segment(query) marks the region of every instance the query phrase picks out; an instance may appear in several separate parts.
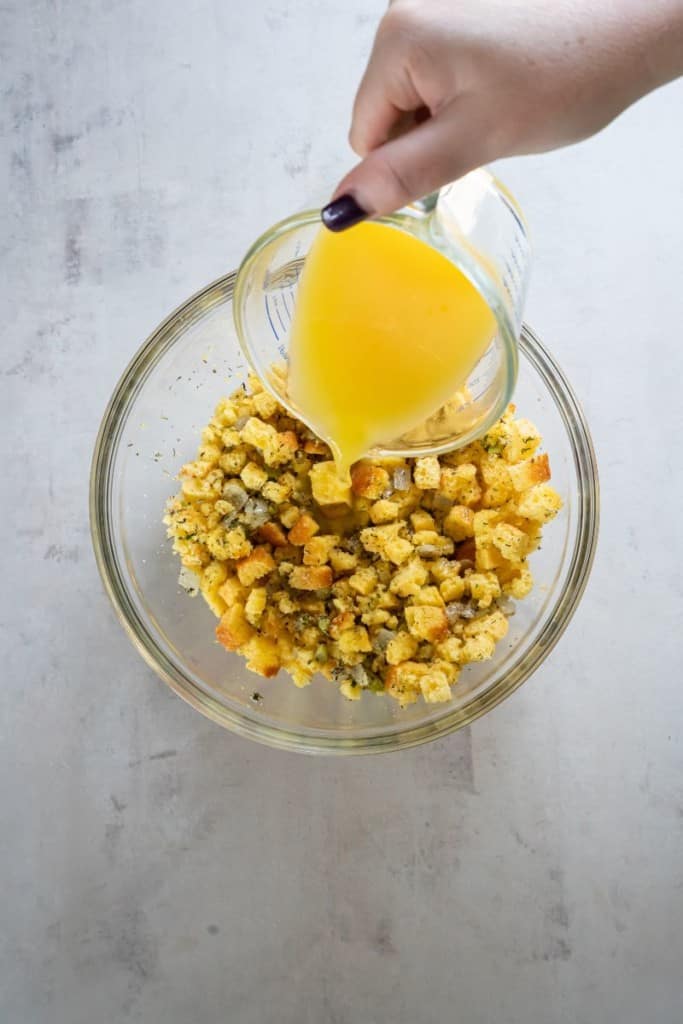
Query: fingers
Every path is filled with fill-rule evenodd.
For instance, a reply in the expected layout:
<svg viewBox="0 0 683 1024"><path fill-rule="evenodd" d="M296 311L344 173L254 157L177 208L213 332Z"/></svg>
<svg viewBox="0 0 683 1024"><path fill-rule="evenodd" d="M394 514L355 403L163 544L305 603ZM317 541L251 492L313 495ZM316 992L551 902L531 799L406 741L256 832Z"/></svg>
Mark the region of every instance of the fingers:
<svg viewBox="0 0 683 1024"><path fill-rule="evenodd" d="M335 197L353 197L354 207L345 202L346 211L353 209L353 216L347 214L354 224L365 215L381 215L388 214L462 176L488 159L481 133L477 129L477 118L468 116L467 103L455 101L436 116L374 150L344 178L335 191ZM350 225L336 221L333 202L324 210L323 219L328 226L338 230Z"/></svg>
<svg viewBox="0 0 683 1024"><path fill-rule="evenodd" d="M392 23L386 15L378 31L368 64L355 97L349 140L352 147L358 155L363 156L384 143L395 133L403 115L422 106L423 102L414 86L408 68L409 41L404 37L398 36L385 26Z"/></svg>

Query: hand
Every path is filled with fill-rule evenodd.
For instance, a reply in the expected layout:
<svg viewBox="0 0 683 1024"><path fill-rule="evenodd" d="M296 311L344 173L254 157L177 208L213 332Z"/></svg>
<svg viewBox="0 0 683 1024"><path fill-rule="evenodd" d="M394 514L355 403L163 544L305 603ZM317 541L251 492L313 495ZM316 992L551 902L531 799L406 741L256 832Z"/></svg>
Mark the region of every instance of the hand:
<svg viewBox="0 0 683 1024"><path fill-rule="evenodd" d="M502 157L544 151L581 140L601 129L637 98L683 72L683 0L620 0L616 3L596 3L592 0L530 0L513 4L506 0L395 0L380 23L369 62L355 100L350 136L351 147L364 159L339 184L332 203L322 212L326 226L339 230L369 215L386 214L486 163Z"/></svg>

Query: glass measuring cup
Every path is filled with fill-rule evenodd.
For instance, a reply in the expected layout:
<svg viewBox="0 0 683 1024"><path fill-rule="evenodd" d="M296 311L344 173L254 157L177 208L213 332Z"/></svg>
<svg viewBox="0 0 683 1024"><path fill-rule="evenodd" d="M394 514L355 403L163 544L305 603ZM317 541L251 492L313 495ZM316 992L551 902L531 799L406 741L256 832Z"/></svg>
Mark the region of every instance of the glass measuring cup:
<svg viewBox="0 0 683 1024"><path fill-rule="evenodd" d="M493 312L497 326L495 336L467 379L466 386L428 419L400 437L390 438L366 454L384 456L437 454L466 444L487 431L506 409L514 388L518 364L517 345L529 275L530 249L526 225L519 206L507 189L487 169L479 169L420 201L377 220L419 238L453 262L481 294ZM276 399L292 414L316 431L316 424L294 403L288 391L286 369L292 320L297 298L298 281L310 247L321 226L319 210L312 210L287 218L264 233L249 249L238 271L234 291L233 313L238 339L253 370Z"/></svg>

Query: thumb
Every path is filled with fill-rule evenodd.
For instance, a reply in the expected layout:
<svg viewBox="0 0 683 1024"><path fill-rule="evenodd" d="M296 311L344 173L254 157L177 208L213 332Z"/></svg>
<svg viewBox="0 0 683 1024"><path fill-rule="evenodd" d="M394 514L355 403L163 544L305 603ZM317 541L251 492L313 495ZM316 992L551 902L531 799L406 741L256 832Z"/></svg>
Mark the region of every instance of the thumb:
<svg viewBox="0 0 683 1024"><path fill-rule="evenodd" d="M332 230L342 230L367 217L388 214L462 176L481 164L485 160L482 136L475 129L476 118L468 118L465 104L455 101L433 117L375 149L339 182L331 203L322 210L323 223Z"/></svg>

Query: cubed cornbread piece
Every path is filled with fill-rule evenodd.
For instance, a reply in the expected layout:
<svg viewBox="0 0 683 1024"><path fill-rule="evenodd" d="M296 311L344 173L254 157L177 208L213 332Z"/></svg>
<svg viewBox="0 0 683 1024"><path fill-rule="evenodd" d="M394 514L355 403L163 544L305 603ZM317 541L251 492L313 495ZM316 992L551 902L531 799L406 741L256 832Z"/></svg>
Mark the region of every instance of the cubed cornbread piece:
<svg viewBox="0 0 683 1024"><path fill-rule="evenodd" d="M366 567L356 571L349 579L349 586L357 593L361 595L369 595L374 591L377 585L377 572L371 567Z"/></svg>
<svg viewBox="0 0 683 1024"><path fill-rule="evenodd" d="M341 656L349 656L361 653L366 653L372 650L371 644L367 630L364 626L359 625L342 631L339 635L337 642Z"/></svg>
<svg viewBox="0 0 683 1024"><path fill-rule="evenodd" d="M299 517L289 532L288 539L290 543L299 546L303 546L319 532L320 528L315 519L307 513L303 512Z"/></svg>
<svg viewBox="0 0 683 1024"><path fill-rule="evenodd" d="M523 560L528 552L529 542L527 536L523 531L508 523L498 523L491 531L491 542L500 552L505 559L515 562Z"/></svg>
<svg viewBox="0 0 683 1024"><path fill-rule="evenodd" d="M219 595L225 602L228 608L235 604L243 604L246 598L246 590L237 577L230 575L219 589Z"/></svg>
<svg viewBox="0 0 683 1024"><path fill-rule="evenodd" d="M278 403L274 397L264 390L253 396L253 402L255 410L262 419L266 420L274 416L278 409Z"/></svg>
<svg viewBox="0 0 683 1024"><path fill-rule="evenodd" d="M463 664L479 661L487 660L493 655L495 648L495 641L490 634L482 632L474 636L466 638L463 644L460 657Z"/></svg>
<svg viewBox="0 0 683 1024"><path fill-rule="evenodd" d="M465 624L463 632L465 637L474 636L480 633L486 633L496 641L501 639L506 636L509 628L508 620L500 609L495 609L494 611L470 621Z"/></svg>
<svg viewBox="0 0 683 1024"><path fill-rule="evenodd" d="M477 467L471 463L464 463L454 467L444 467L441 471L439 487L439 492L455 502L470 507L475 505L481 498L481 489L477 477Z"/></svg>
<svg viewBox="0 0 683 1024"><path fill-rule="evenodd" d="M413 531L435 531L436 525L433 516L428 512L422 509L418 509L410 515L410 520Z"/></svg>
<svg viewBox="0 0 683 1024"><path fill-rule="evenodd" d="M445 517L443 523L444 532L456 542L460 542L470 537L474 536L474 512L469 507L462 505L453 505Z"/></svg>
<svg viewBox="0 0 683 1024"><path fill-rule="evenodd" d="M266 523L258 529L257 534L259 539L265 543L270 543L274 548L288 547L288 540L281 526L273 520Z"/></svg>
<svg viewBox="0 0 683 1024"><path fill-rule="evenodd" d="M508 472L514 489L518 492L523 492L538 484L543 484L551 478L549 456L545 453L509 467Z"/></svg>
<svg viewBox="0 0 683 1024"><path fill-rule="evenodd" d="M304 545L303 559L304 565L313 566L318 566L326 564L329 561L331 553L340 540L340 536L327 534L323 535L315 536Z"/></svg>
<svg viewBox="0 0 683 1024"><path fill-rule="evenodd" d="M503 585L503 590L505 594L516 599L521 599L527 596L533 587L533 577L530 570L527 565L522 565L519 569L518 573L510 580Z"/></svg>
<svg viewBox="0 0 683 1024"><path fill-rule="evenodd" d="M263 485L268 481L268 473L254 461L246 463L240 474L240 477L245 486L252 491L259 491Z"/></svg>
<svg viewBox="0 0 683 1024"><path fill-rule="evenodd" d="M343 505L350 506L351 502L351 488L339 479L334 461L323 461L313 465L310 470L310 480L314 500L322 507Z"/></svg>
<svg viewBox="0 0 683 1024"><path fill-rule="evenodd" d="M328 588L332 585L333 579L332 569L327 565L317 567L299 566L293 568L289 576L289 583L292 588L297 590L312 591L324 589Z"/></svg>
<svg viewBox="0 0 683 1024"><path fill-rule="evenodd" d="M501 592L500 584L496 576L493 572L478 573L472 573L467 577L466 582L473 600L478 604L479 608L485 608L489 607L493 601L500 596Z"/></svg>
<svg viewBox="0 0 683 1024"><path fill-rule="evenodd" d="M420 687L420 678L428 672L428 665L417 662L405 662L398 665L392 666L388 669L385 678L385 688L387 693L398 701L402 707L416 702L421 692Z"/></svg>
<svg viewBox="0 0 683 1024"><path fill-rule="evenodd" d="M214 558L222 561L239 559L248 556L252 549L252 543L247 539L243 527L238 527L227 531L221 527L217 527L208 535L206 543L207 547Z"/></svg>
<svg viewBox="0 0 683 1024"><path fill-rule="evenodd" d="M237 562L236 570L240 582L243 586L248 587L258 580L269 574L277 566L271 554L265 546L260 546L255 548L249 556Z"/></svg>
<svg viewBox="0 0 683 1024"><path fill-rule="evenodd" d="M378 500L389 487L390 481L389 474L385 468L362 461L355 464L351 470L351 487L354 495L374 501Z"/></svg>
<svg viewBox="0 0 683 1024"><path fill-rule="evenodd" d="M358 563L358 559L356 555L350 552L345 551L335 546L330 553L329 561L336 574L340 574L353 571L356 567Z"/></svg>
<svg viewBox="0 0 683 1024"><path fill-rule="evenodd" d="M448 620L443 607L425 606L411 606L406 608L404 612L407 626L411 634L417 638L433 642L443 639L448 634Z"/></svg>
<svg viewBox="0 0 683 1024"><path fill-rule="evenodd" d="M449 701L452 695L449 683L446 675L443 671L435 670L430 670L419 679L419 683L423 698L428 703L439 703Z"/></svg>
<svg viewBox="0 0 683 1024"><path fill-rule="evenodd" d="M519 516L539 522L546 522L552 519L562 507L562 502L556 491L550 486L546 484L539 484L523 493L516 504L516 511Z"/></svg>
<svg viewBox="0 0 683 1024"><path fill-rule="evenodd" d="M428 579L428 571L419 558L413 558L394 573L389 585L390 591L400 597L408 597L416 594Z"/></svg>
<svg viewBox="0 0 683 1024"><path fill-rule="evenodd" d="M397 665L403 662L408 661L414 656L418 648L418 640L408 632L404 631L399 631L389 642L386 649L386 660L389 665Z"/></svg>
<svg viewBox="0 0 683 1024"><path fill-rule="evenodd" d="M380 524L395 521L398 517L399 511L399 507L395 502L386 499L382 499L371 505L369 512L371 521L375 524Z"/></svg>
<svg viewBox="0 0 683 1024"><path fill-rule="evenodd" d="M433 586L425 586L418 591L411 601L412 606L431 606L439 608L443 608L444 604L444 600L437 587Z"/></svg>
<svg viewBox="0 0 683 1024"><path fill-rule="evenodd" d="M439 461L436 456L426 456L416 460L414 469L413 478L416 486L424 490L431 490L439 488L441 472Z"/></svg>
<svg viewBox="0 0 683 1024"><path fill-rule="evenodd" d="M248 622L254 627L258 626L261 617L266 607L267 599L267 590L263 587L256 587L250 591L245 606L245 616Z"/></svg>
<svg viewBox="0 0 683 1024"><path fill-rule="evenodd" d="M227 650L236 651L246 643L254 634L254 630L246 619L244 607L238 603L227 609L221 618L216 629L216 636L218 640Z"/></svg>
<svg viewBox="0 0 683 1024"><path fill-rule="evenodd" d="M246 643L241 653L246 657L248 668L262 676L269 678L274 677L278 672L281 666L278 645L274 640L263 636L253 636Z"/></svg>
<svg viewBox="0 0 683 1024"><path fill-rule="evenodd" d="M437 644L437 652L440 658L452 663L457 664L460 662L462 646L462 640L454 636L450 636Z"/></svg>
<svg viewBox="0 0 683 1024"><path fill-rule="evenodd" d="M511 426L510 437L504 453L505 460L511 463L517 463L534 455L541 442L541 436L536 426L527 419L519 418Z"/></svg>

